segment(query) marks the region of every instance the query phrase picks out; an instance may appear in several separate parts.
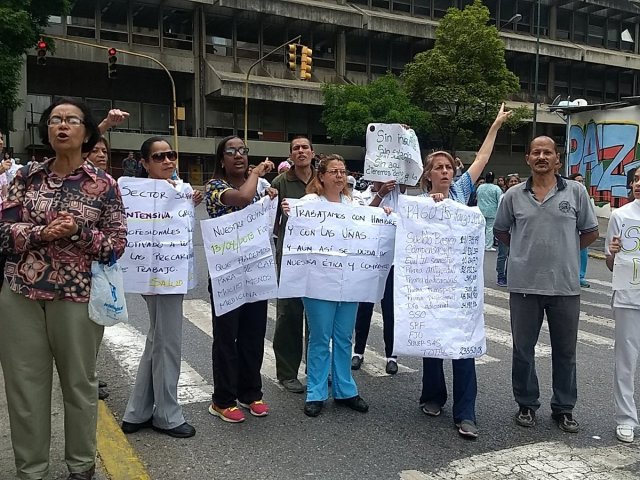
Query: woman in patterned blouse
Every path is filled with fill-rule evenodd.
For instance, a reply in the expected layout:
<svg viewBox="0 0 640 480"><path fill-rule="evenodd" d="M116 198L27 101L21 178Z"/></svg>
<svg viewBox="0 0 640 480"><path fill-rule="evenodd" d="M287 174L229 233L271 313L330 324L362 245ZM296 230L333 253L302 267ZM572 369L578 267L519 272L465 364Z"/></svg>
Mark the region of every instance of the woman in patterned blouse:
<svg viewBox="0 0 640 480"><path fill-rule="evenodd" d="M95 369L97 352L104 330L88 318L88 303L91 286L91 262L97 261L107 262L122 255L127 238L123 204L117 184L113 178L84 160L84 155L91 150L100 136L97 125L86 105L74 99L62 98L55 101L43 113L38 127L42 141L56 152L55 158L19 168L0 212L0 252L8 254L0 297L0 360L4 373L14 455L19 478L46 478L49 467L50 426L53 360L56 365L62 388L65 413L65 456L71 480L93 479L95 467L98 382Z"/></svg>
<svg viewBox="0 0 640 480"><path fill-rule="evenodd" d="M209 412L227 422L236 423L244 421L244 415L237 405L247 408L252 415L259 417L266 416L269 411L267 404L263 402L262 384L260 372L263 359L267 317L267 300L247 303L221 316L216 316L212 297L213 335L212 358L214 385L214 391ZM258 179L274 169L274 164L267 159L248 172L248 149L240 138L233 136L222 139L217 148L214 169L214 178L207 183L205 194L207 211L212 219L239 210L259 200L261 196L257 193ZM272 198L277 195L277 191L269 187L265 190ZM209 280L209 291L212 296L211 283Z"/></svg>

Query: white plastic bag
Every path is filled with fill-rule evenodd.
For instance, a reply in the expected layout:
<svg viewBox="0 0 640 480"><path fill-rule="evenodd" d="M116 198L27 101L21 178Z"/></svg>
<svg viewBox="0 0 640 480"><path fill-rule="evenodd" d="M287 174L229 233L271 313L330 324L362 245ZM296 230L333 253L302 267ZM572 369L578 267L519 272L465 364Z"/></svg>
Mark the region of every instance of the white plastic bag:
<svg viewBox="0 0 640 480"><path fill-rule="evenodd" d="M92 280L89 304L89 318L97 324L105 326L112 326L119 323L128 321L128 315L125 298L124 291L122 270L114 258L111 264L105 264L97 262L92 262Z"/></svg>

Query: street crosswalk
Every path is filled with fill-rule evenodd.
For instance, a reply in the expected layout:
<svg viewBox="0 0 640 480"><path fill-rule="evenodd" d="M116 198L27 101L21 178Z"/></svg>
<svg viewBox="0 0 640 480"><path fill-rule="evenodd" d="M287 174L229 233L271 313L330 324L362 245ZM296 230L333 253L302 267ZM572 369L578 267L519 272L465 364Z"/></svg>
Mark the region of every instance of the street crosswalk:
<svg viewBox="0 0 640 480"><path fill-rule="evenodd" d="M490 365L511 361L512 339L510 329L510 315L508 307L509 293L503 289L486 287L484 308L485 316L485 327L488 355L484 355L476 360L477 365L487 369ZM122 324L105 329L104 346L117 361L132 383L134 382L139 362L145 347L146 333L129 324ZM609 318L581 311L578 343L590 348L605 349L612 349L614 345L614 322ZM181 373L178 391L179 401L184 404L206 402L210 401L213 386L184 359L181 364ZM200 299L184 300L184 317L201 332L212 339L211 307L208 301ZM385 377L385 359L382 345L367 345L364 362L359 373L373 377ZM583 295L581 308L588 306L609 311L610 283L588 279L593 288ZM283 388L277 380L275 358L271 338L266 338L262 373L264 381L269 382L278 388ZM551 357L551 345L547 342L549 331L545 321L536 349L536 358L547 358ZM398 362L399 375L418 373L415 361L409 362L413 366L405 365L401 357ZM374 311L372 322L372 334L375 328L381 333L382 327L382 315ZM268 307L268 321L275 324L276 312L275 305L270 303ZM300 367L299 378L305 378L304 364Z"/></svg>

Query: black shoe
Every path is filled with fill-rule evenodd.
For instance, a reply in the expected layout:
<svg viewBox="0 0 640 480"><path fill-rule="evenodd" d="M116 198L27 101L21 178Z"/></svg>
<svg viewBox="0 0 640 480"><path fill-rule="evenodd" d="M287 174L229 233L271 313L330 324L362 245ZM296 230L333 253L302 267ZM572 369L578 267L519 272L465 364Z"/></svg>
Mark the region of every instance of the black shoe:
<svg viewBox="0 0 640 480"><path fill-rule="evenodd" d="M123 421L121 428L125 434L129 434L137 432L142 429L147 428L153 428L152 422L151 418L146 421L141 423L134 423Z"/></svg>
<svg viewBox="0 0 640 480"><path fill-rule="evenodd" d="M196 433L195 428L186 422L179 426L171 429L163 429L158 427L152 426L153 430L170 436L176 438L188 438L193 437Z"/></svg>
<svg viewBox="0 0 640 480"><path fill-rule="evenodd" d="M385 370L387 374L392 375L393 375L397 374L398 370L398 366L396 361L392 360L388 360L386 364L386 368Z"/></svg>
<svg viewBox="0 0 640 480"><path fill-rule="evenodd" d="M552 414L552 419L556 422L559 429L565 432L570 433L579 433L579 426L578 422L573 419L572 413L562 413L560 414Z"/></svg>
<svg viewBox="0 0 640 480"><path fill-rule="evenodd" d="M310 417L317 417L321 412L323 408L324 402L322 401L310 401L305 403L304 410L304 414Z"/></svg>
<svg viewBox="0 0 640 480"><path fill-rule="evenodd" d="M107 383L101 380L99 380L98 385L99 388L105 388L107 387Z"/></svg>
<svg viewBox="0 0 640 480"><path fill-rule="evenodd" d="M358 370L360 369L363 362L364 358L360 356L355 355L352 357L351 364L351 370Z"/></svg>
<svg viewBox="0 0 640 480"><path fill-rule="evenodd" d="M79 473L71 473L67 479L68 480L92 480L94 476L95 470L95 464L92 468L87 471Z"/></svg>
<svg viewBox="0 0 640 480"><path fill-rule="evenodd" d="M305 389L304 385L296 378L295 379L281 380L280 382L287 391L294 393L304 393Z"/></svg>
<svg viewBox="0 0 640 480"><path fill-rule="evenodd" d="M528 428L534 427L536 422L535 421L535 412L533 409L526 407L520 407L518 412L515 417L515 421L517 425Z"/></svg>
<svg viewBox="0 0 640 480"><path fill-rule="evenodd" d="M104 387L99 387L98 390L98 396L99 400L104 400L109 397L109 392L106 391Z"/></svg>
<svg viewBox="0 0 640 480"><path fill-rule="evenodd" d="M335 403L346 406L354 410L362 413L366 413L369 409L369 405L358 395L349 398L341 399L335 399Z"/></svg>

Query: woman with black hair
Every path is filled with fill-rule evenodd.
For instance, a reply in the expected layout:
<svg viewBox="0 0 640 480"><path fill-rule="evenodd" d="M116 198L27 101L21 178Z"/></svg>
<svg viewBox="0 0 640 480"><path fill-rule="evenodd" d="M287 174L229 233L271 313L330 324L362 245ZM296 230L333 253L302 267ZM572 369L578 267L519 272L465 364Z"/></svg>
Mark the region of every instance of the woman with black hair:
<svg viewBox="0 0 640 480"><path fill-rule="evenodd" d="M53 159L19 168L0 212L0 252L8 254L0 298L0 361L3 368L15 461L19 479L37 479L47 477L49 462L52 373L54 359L62 388L65 418L65 459L70 472L69 480L91 480L95 470L98 385L95 368L96 357L104 329L89 319L88 304L91 287L91 265L93 261L108 262L113 256L120 257L124 251L126 236L124 209L118 186L113 178L84 159L84 155L92 149L99 137L98 127L86 105L75 99L59 98L43 112L39 125L42 142L56 151Z"/></svg>
<svg viewBox="0 0 640 480"><path fill-rule="evenodd" d="M161 433L177 438L187 438L195 435L195 428L185 421L177 396L177 389L180 372L182 339L183 305L184 294L147 294L143 295L148 308L150 324L144 351L137 372L135 384L123 416L122 431L127 434L134 433L144 428L152 428ZM176 167L177 153L163 137L151 137L144 142L141 148L142 164L150 179L167 181L175 187L181 182L170 179ZM197 206L202 200L202 193L185 184L182 193L192 193L193 202Z"/></svg>
<svg viewBox="0 0 640 480"><path fill-rule="evenodd" d="M238 405L248 410L253 416L260 417L268 415L270 407L263 401L262 383L260 371L262 366L267 319L267 300L247 303L225 314L217 316L215 311L211 285L209 280L209 290L211 297L213 329L212 361L214 384L214 391L209 411L213 415L227 422L238 423L246 420L243 411L239 409ZM216 150L213 178L205 186L206 207L210 217L215 218L238 211L259 200L261 196L258 192L259 179L274 168L274 164L267 159L256 166L249 173L248 156L249 150L238 136L230 136L221 140ZM273 198L277 195L277 191L268 187L265 192Z"/></svg>

